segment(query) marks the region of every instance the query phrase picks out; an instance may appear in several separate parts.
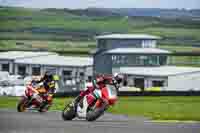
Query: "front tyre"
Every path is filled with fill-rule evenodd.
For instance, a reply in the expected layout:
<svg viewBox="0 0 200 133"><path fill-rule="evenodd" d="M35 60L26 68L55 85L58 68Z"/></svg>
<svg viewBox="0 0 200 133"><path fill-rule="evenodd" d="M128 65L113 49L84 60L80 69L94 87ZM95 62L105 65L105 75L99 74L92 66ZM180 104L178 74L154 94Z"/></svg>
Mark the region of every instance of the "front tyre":
<svg viewBox="0 0 200 133"><path fill-rule="evenodd" d="M64 121L65 119L65 121L74 119L76 116L76 111L74 106L72 102L71 104L66 105L63 111L62 112L62 117Z"/></svg>

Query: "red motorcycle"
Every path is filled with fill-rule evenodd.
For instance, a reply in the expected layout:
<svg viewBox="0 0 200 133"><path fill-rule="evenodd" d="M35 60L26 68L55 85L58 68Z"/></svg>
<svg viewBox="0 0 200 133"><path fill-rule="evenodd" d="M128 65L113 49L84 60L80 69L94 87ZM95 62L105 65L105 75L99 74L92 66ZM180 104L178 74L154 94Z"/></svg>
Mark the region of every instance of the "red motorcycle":
<svg viewBox="0 0 200 133"><path fill-rule="evenodd" d="M28 85L27 86L27 87L25 91L25 95L23 96L22 97L17 106L18 113L19 112L24 112L28 110L38 110L40 112L45 112L47 111L49 107L47 106L43 106L46 105L43 103L47 101L48 96L44 94L46 94L46 90L42 87L41 87L37 89L34 89L38 87L32 83Z"/></svg>
<svg viewBox="0 0 200 133"><path fill-rule="evenodd" d="M99 89L95 89L92 93L89 94L84 96L82 100L81 99L79 103L75 104L77 105L73 104L76 103L73 101L65 106L64 111L63 109L62 116L63 120L71 120L75 118L76 117L80 119L85 119L88 121L93 121L97 119L101 116L103 115L103 114L110 106L115 104L117 100L117 90L115 86L111 85L106 85L105 87L100 90ZM91 97L95 97L94 96L96 97L95 101L92 102L93 104L87 104L91 102Z"/></svg>

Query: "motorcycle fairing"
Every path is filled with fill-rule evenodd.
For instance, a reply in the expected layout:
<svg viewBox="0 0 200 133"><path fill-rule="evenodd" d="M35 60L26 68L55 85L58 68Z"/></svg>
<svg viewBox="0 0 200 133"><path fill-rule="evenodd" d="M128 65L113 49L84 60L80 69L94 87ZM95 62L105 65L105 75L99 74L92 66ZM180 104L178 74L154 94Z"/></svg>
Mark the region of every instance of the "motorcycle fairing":
<svg viewBox="0 0 200 133"><path fill-rule="evenodd" d="M102 93L100 89L95 89L93 92L93 93L97 99L101 98L102 97Z"/></svg>
<svg viewBox="0 0 200 133"><path fill-rule="evenodd" d="M87 97L85 96L84 96L82 105L83 104L81 107L79 102L79 105L78 103L77 110L77 117L80 118L86 118L86 115L88 106Z"/></svg>

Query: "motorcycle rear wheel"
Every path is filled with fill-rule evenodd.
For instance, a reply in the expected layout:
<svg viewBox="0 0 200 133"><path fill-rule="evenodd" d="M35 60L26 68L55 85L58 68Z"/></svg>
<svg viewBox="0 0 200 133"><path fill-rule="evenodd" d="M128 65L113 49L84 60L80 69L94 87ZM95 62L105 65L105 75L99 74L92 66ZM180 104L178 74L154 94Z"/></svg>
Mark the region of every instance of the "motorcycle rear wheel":
<svg viewBox="0 0 200 133"><path fill-rule="evenodd" d="M107 107L107 106L105 103L101 108L89 109L89 107L86 115L86 120L89 121L94 121L98 119L99 117L103 115Z"/></svg>
<svg viewBox="0 0 200 133"><path fill-rule="evenodd" d="M47 112L50 106L48 105L40 107L38 111L42 113ZM49 107L46 107L47 106Z"/></svg>

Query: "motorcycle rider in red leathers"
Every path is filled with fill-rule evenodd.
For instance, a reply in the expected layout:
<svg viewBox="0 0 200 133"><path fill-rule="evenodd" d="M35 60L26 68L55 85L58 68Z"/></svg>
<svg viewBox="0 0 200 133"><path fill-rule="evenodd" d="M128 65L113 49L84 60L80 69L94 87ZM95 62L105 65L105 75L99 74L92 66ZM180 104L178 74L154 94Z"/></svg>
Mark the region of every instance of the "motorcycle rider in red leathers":
<svg viewBox="0 0 200 133"><path fill-rule="evenodd" d="M89 96L88 97L88 104L91 105L92 105L95 100L96 99L98 98L94 95L89 95L88 94L92 93L93 92L96 90L100 90L106 86L107 84L112 85L114 85L118 90L119 86L119 85L122 81L122 77L123 79L122 75L120 75L116 73L117 74L112 75L114 76L110 75L100 75L96 76L96 78L97 79L93 80L93 86L87 86L87 89L86 90L81 92L79 96L75 99L75 105L86 95L87 95Z"/></svg>

